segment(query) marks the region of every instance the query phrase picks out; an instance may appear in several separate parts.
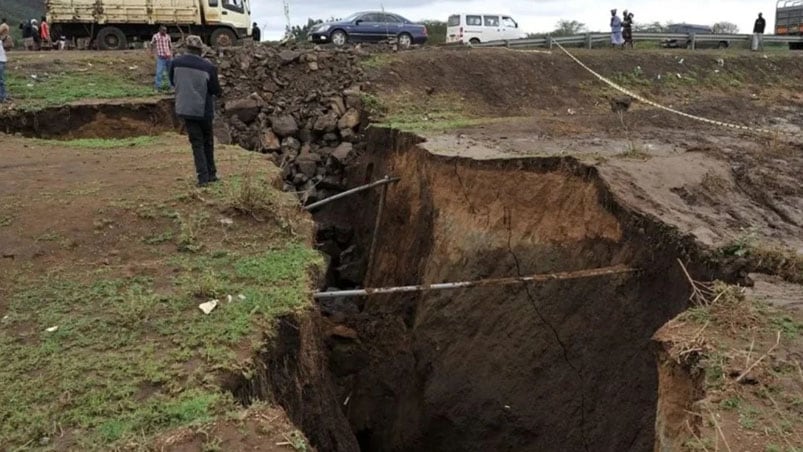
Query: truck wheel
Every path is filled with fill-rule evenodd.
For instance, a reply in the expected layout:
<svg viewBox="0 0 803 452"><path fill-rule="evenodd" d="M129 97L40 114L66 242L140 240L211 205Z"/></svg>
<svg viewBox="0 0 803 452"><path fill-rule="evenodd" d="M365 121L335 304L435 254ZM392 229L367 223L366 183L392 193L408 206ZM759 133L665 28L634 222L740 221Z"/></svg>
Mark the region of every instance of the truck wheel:
<svg viewBox="0 0 803 452"><path fill-rule="evenodd" d="M231 47L236 43L237 39L234 33L230 29L224 28L220 28L213 31L210 40L210 45L217 47Z"/></svg>
<svg viewBox="0 0 803 452"><path fill-rule="evenodd" d="M126 50L128 43L125 35L118 27L103 27L98 33L96 38L98 46L100 50Z"/></svg>

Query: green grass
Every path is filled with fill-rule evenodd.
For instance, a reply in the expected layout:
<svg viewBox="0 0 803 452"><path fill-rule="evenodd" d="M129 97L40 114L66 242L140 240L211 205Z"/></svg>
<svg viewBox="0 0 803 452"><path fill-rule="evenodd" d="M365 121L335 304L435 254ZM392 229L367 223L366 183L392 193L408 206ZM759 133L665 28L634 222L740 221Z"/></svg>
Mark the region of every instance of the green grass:
<svg viewBox="0 0 803 452"><path fill-rule="evenodd" d="M129 441L143 441L163 429L202 423L237 408L230 395L220 392L216 382L216 372L244 372L242 358L234 353L245 345L255 351L277 317L301 308L308 304L311 266L323 266L321 257L308 247L292 243L283 247L246 255L231 252L208 254L179 254L172 258L173 272L157 287L156 281L142 277L121 278L109 276L106 269L87 274L53 273L18 283L8 301L7 317L0 322L0 353L4 364L0 368L0 444L14 448L56 436L63 431L72 432L78 450L107 450ZM212 296L233 295L234 302L224 302L207 317L197 307ZM57 326L55 333L45 330Z"/></svg>
<svg viewBox="0 0 803 452"><path fill-rule="evenodd" d="M38 74L36 79L7 70L7 92L23 110L34 110L47 107L67 104L78 100L122 98L133 97L146 97L154 95L152 86L139 83L126 74L118 75L88 71L83 73Z"/></svg>
<svg viewBox="0 0 803 452"><path fill-rule="evenodd" d="M91 138L68 140L64 141L56 140L35 140L39 143L45 145L55 145L63 147L67 147L83 149L112 149L152 145L158 143L160 137L152 136L139 136L141 137L121 138Z"/></svg>
<svg viewBox="0 0 803 452"><path fill-rule="evenodd" d="M395 60L398 59L395 55L387 53L378 53L370 56L360 61L359 64L364 67L370 69L378 69L382 68L386 66Z"/></svg>

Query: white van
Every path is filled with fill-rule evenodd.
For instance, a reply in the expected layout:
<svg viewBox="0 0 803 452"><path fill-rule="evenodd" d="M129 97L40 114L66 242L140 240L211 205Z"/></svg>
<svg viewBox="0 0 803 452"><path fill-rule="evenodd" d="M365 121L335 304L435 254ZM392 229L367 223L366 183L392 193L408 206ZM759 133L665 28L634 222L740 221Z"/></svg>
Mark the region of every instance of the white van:
<svg viewBox="0 0 803 452"><path fill-rule="evenodd" d="M521 32L518 27L518 24L511 16L499 14L455 14L448 17L446 43L469 43L474 44L491 41L500 40L511 40L525 38L527 34Z"/></svg>

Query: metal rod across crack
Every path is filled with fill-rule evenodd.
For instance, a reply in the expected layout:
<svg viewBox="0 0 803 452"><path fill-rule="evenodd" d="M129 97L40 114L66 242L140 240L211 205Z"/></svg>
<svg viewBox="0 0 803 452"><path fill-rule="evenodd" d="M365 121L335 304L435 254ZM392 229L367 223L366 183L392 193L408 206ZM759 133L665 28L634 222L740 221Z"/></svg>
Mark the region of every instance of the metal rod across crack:
<svg viewBox="0 0 803 452"><path fill-rule="evenodd" d="M563 272L517 277L497 278L471 281L402 286L398 287L372 288L339 291L319 292L314 294L314 299L324 299L345 297L368 296L384 294L419 292L434 291L500 285L508 285L532 282L544 282L587 278L637 272L637 269L621 265L569 272Z"/></svg>
<svg viewBox="0 0 803 452"><path fill-rule="evenodd" d="M304 207L305 210L310 211L334 201L372 188L400 181L400 178L387 176L384 178L362 186L351 189L330 197L311 204Z"/></svg>

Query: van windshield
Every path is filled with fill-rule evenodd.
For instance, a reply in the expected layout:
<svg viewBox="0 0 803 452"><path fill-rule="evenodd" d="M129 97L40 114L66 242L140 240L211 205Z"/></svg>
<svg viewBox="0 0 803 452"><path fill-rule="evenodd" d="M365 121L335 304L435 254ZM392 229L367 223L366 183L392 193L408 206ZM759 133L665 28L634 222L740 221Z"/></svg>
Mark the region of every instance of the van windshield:
<svg viewBox="0 0 803 452"><path fill-rule="evenodd" d="M447 25L451 27L452 26L459 26L460 24L460 16L458 15L453 15L448 18L448 21Z"/></svg>

